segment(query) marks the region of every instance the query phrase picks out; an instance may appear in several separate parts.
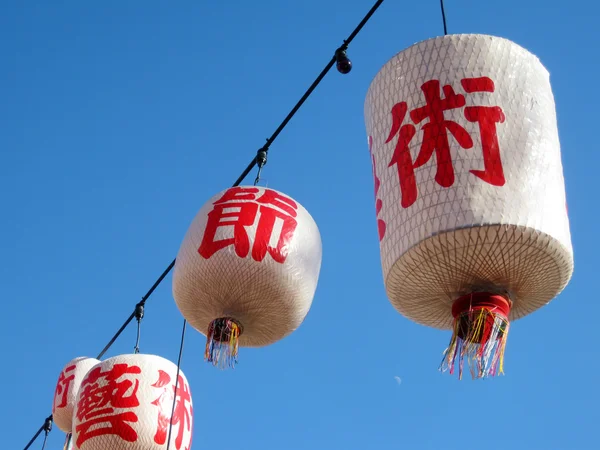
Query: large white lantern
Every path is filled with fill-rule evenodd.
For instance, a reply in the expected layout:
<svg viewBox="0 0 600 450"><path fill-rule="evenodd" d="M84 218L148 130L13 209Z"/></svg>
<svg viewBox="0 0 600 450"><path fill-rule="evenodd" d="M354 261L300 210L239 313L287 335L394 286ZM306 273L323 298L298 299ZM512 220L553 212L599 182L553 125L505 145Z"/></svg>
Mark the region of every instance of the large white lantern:
<svg viewBox="0 0 600 450"><path fill-rule="evenodd" d="M73 409L75 405L76 397L82 381L88 370L100 361L94 358L84 357L77 357L66 364L61 371L56 385L52 409L53 421L59 429L66 433L71 433L72 427L72 423Z"/></svg>
<svg viewBox="0 0 600 450"><path fill-rule="evenodd" d="M278 191L262 187L244 186L227 189L212 197L199 211L188 230L178 252L173 278L173 295L178 308L191 325L207 337L206 360L222 367L235 363L239 346L256 347L268 345L289 335L302 323L310 308L316 288L321 264L321 241L318 227L306 209L295 200Z"/></svg>
<svg viewBox="0 0 600 450"><path fill-rule="evenodd" d="M455 330L441 368L453 370L456 359L462 375L463 359L469 359L474 377L484 377L502 370L502 361L510 319L518 319L545 305L565 288L573 272L573 257L554 101L547 71L536 57L521 47L505 39L482 35L449 35L420 42L396 55L377 74L368 91L365 106L365 117L375 179L377 211L382 266L388 298L398 311L415 322L438 328Z"/></svg>
<svg viewBox="0 0 600 450"><path fill-rule="evenodd" d="M191 446L193 419L193 404L189 385L182 370L177 378L177 365L159 356L143 354L127 354L110 358L94 366L84 378L79 391L73 417L73 441L75 450L164 450L167 446L169 427L172 426L169 448L175 450L189 450ZM176 378L178 382L176 395L175 390ZM175 395L175 407L172 415L173 405Z"/></svg>

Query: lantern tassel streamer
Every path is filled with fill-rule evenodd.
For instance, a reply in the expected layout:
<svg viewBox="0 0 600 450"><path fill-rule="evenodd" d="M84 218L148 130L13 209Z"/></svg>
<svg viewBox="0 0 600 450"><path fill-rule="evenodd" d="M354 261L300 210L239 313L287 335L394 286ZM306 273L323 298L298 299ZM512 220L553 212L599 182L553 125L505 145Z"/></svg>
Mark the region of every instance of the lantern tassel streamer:
<svg viewBox="0 0 600 450"><path fill-rule="evenodd" d="M506 343L510 323L505 315L492 311L486 308L472 309L462 313L455 318L453 333L448 347L445 351L439 370L443 372L449 370L450 374L454 374L456 362L458 366L459 379L462 379L463 369L466 360L473 379L492 377L498 374L503 374L503 366Z"/></svg>
<svg viewBox="0 0 600 450"><path fill-rule="evenodd" d="M239 343L239 336L241 335L242 329L238 322L229 318L220 318L211 322L208 331L205 352L205 360L214 366L223 369L228 367L233 368L237 362Z"/></svg>

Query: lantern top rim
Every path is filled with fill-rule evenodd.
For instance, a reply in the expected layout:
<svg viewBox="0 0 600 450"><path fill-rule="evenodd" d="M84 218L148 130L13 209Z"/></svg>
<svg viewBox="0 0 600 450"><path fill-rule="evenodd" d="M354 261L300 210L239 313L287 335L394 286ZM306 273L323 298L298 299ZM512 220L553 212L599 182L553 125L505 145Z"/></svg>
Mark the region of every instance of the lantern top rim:
<svg viewBox="0 0 600 450"><path fill-rule="evenodd" d="M413 48L432 41L450 41L462 38L480 38L498 41L504 41L508 43L516 49L527 55L534 58L539 65L546 73L549 78L549 71L543 64L538 56L528 50L519 44L511 40L504 37L489 34L473 33L454 33L456 34L441 35L432 37L418 41L396 53L387 60L380 68L373 77L367 90L365 102L365 107L367 106L371 92L384 71L388 67L396 63L399 56Z"/></svg>
<svg viewBox="0 0 600 450"><path fill-rule="evenodd" d="M135 353L131 352L133 353L120 353L109 357L99 362L103 363L114 359L124 357L131 357L129 356L138 357L136 356L143 357L154 357L169 361L171 361L163 356L151 353L147 353L141 352Z"/></svg>

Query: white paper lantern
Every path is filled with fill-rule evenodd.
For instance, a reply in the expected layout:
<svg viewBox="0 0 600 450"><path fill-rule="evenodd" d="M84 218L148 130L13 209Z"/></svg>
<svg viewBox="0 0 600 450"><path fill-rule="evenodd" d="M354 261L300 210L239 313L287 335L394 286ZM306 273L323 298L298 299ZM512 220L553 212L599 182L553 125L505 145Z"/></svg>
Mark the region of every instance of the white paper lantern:
<svg viewBox="0 0 600 450"><path fill-rule="evenodd" d="M492 376L501 365L509 319L517 319L543 306L563 290L573 273L573 258L554 101L547 71L533 54L505 39L482 35L449 35L420 42L394 56L378 73L370 86L365 102L365 118L375 177L377 212L382 267L388 297L398 311L415 322L442 329L454 327L454 335L446 354L445 364L453 368L455 358L472 360L475 377Z"/></svg>
<svg viewBox="0 0 600 450"><path fill-rule="evenodd" d="M310 308L316 288L321 264L321 241L318 228L312 217L298 202L278 191L262 187L243 186L228 189L212 197L199 211L188 230L178 253L173 278L173 294L178 308L192 326L207 336L206 358L214 364L222 366L233 364L236 360L238 341L240 346L255 347L268 345L287 336L302 323Z"/></svg>
<svg viewBox="0 0 600 450"><path fill-rule="evenodd" d="M52 409L53 421L64 433L70 433L72 428L72 416L77 394L82 381L88 370L100 361L94 358L83 357L79 357L72 360L64 366L60 374L56 385Z"/></svg>
<svg viewBox="0 0 600 450"><path fill-rule="evenodd" d="M73 442L75 450L162 450L166 448L173 404L177 368L175 364L159 356L143 354L127 354L110 358L94 366L88 373L82 382L73 416ZM180 370L169 448L175 450L189 450L191 446L193 423L193 407L190 387L184 374Z"/></svg>

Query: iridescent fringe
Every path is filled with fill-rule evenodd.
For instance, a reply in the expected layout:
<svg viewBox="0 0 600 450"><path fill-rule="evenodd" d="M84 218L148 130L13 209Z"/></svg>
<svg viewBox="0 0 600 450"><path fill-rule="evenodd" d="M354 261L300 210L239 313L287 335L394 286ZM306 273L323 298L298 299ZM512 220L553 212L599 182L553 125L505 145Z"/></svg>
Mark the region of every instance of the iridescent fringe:
<svg viewBox="0 0 600 450"><path fill-rule="evenodd" d="M242 329L239 323L232 319L226 318L219 318L210 323L208 332L205 350L205 360L212 363L212 365L221 369L228 367L233 368L237 362L239 339Z"/></svg>
<svg viewBox="0 0 600 450"><path fill-rule="evenodd" d="M462 379L464 362L466 358L473 379L492 377L498 374L503 374L504 355L509 327L509 321L504 315L493 312L484 308L464 312L454 319L454 328L450 343L444 354L439 370L443 372L449 370L450 374L454 374L454 367L458 356L459 379Z"/></svg>

